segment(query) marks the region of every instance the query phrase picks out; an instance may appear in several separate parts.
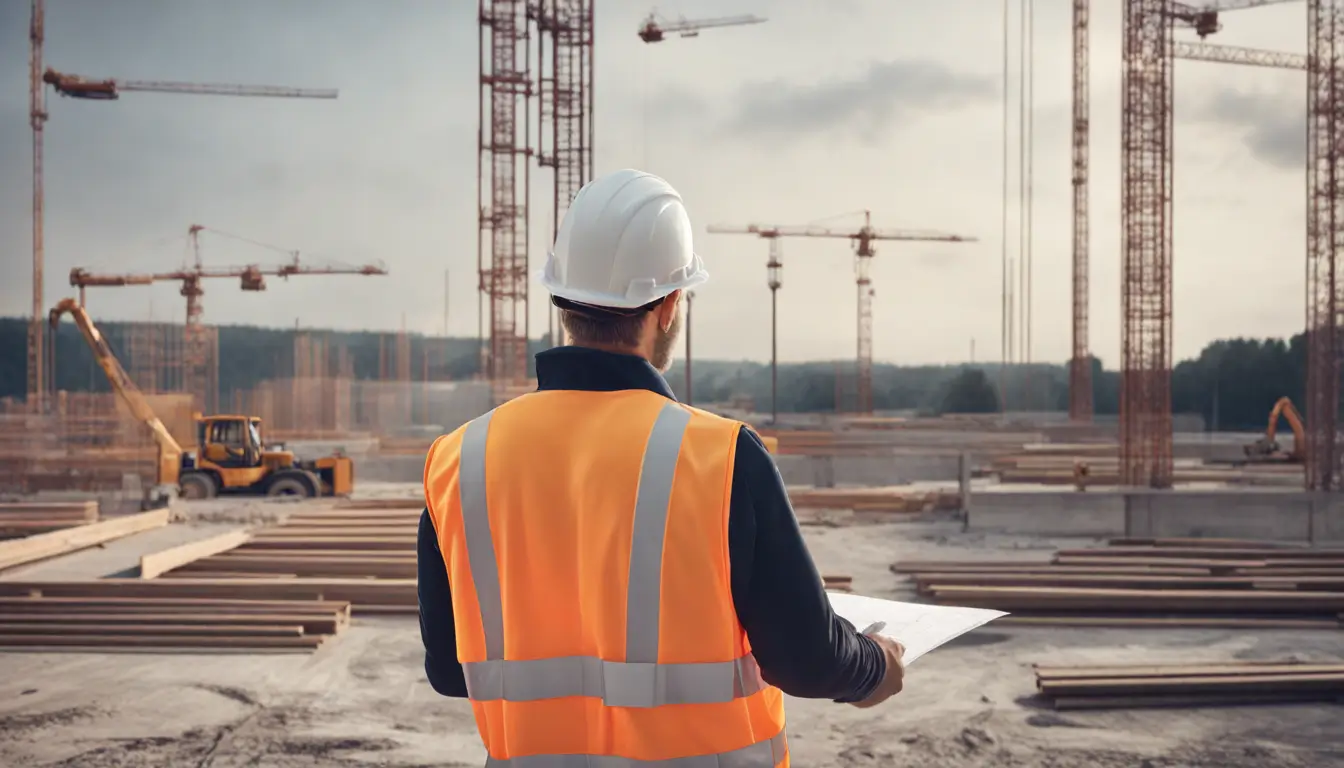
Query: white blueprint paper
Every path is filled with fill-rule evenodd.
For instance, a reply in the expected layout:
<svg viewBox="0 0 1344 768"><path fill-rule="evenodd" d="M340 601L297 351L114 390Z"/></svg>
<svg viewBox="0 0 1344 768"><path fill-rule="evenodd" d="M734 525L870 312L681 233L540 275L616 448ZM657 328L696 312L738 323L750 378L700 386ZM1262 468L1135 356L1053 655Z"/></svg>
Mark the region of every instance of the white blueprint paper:
<svg viewBox="0 0 1344 768"><path fill-rule="evenodd" d="M860 631L877 622L884 622L886 626L877 633L900 642L905 649L903 660L908 664L949 641L1007 613L995 610L907 603L844 593L828 592L833 609L839 615L849 621Z"/></svg>

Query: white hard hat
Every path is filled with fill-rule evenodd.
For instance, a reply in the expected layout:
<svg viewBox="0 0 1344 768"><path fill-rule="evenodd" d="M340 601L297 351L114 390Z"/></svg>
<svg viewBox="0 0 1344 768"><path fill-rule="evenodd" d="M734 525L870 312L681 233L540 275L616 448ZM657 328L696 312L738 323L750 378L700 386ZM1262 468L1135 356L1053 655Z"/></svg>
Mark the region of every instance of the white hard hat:
<svg viewBox="0 0 1344 768"><path fill-rule="evenodd" d="M680 289L686 289L707 282L708 274L692 248L692 227L681 197L670 184L658 176L626 168L600 177L585 185L572 200L559 229L553 249L539 277L545 288L556 298L594 307L634 309L658 300Z"/></svg>

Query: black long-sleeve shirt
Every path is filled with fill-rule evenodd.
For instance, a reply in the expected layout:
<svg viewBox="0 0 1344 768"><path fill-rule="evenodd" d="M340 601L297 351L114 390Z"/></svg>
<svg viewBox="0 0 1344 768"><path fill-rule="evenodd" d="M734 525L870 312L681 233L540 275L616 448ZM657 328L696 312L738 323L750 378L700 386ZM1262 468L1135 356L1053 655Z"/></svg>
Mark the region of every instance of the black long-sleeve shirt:
<svg viewBox="0 0 1344 768"><path fill-rule="evenodd" d="M758 435L744 428L738 438L730 501L728 536L732 598L764 679L794 697L860 701L873 692L885 673L885 658L878 645L833 612L787 496L783 480ZM418 528L418 591L421 633L426 652L425 670L432 687L443 696L466 697L464 672L456 657L455 626L447 571L427 509ZM664 378L643 358L578 347L559 347L536 355L539 390L611 391L645 389L675 400Z"/></svg>

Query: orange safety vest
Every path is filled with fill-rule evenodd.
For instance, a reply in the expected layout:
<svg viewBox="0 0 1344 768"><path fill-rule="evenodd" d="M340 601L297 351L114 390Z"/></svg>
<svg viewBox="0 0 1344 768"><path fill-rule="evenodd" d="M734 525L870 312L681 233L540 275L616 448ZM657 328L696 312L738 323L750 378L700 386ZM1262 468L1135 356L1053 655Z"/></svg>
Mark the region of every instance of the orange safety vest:
<svg viewBox="0 0 1344 768"><path fill-rule="evenodd" d="M426 500L451 582L457 648L479 732L495 768L639 768L654 760L659 768L769 768L789 765L782 691L763 682L732 600L727 533L735 448L741 424L669 400L651 391L541 391L518 397L436 441L429 451L425 473Z"/></svg>

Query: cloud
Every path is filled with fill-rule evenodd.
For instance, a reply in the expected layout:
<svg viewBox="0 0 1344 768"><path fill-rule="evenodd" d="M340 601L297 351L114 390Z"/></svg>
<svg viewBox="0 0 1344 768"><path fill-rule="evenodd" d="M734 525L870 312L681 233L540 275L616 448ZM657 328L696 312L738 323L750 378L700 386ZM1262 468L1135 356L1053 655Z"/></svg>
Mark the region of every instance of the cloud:
<svg viewBox="0 0 1344 768"><path fill-rule="evenodd" d="M1305 107L1301 92L1249 92L1230 87L1226 87L1213 92L1195 108L1190 116L1197 121L1222 124L1239 131L1242 143L1255 159L1277 168L1299 170L1305 167L1306 153L1306 128Z"/></svg>
<svg viewBox="0 0 1344 768"><path fill-rule="evenodd" d="M787 140L795 140L840 129L870 143L876 143L890 126L906 123L924 113L953 109L992 98L997 92L994 81L988 77L957 72L939 62L919 58L872 63L867 70L858 76L802 85L779 81L750 84L744 88L734 115L725 126L729 133L752 138L768 135Z"/></svg>

